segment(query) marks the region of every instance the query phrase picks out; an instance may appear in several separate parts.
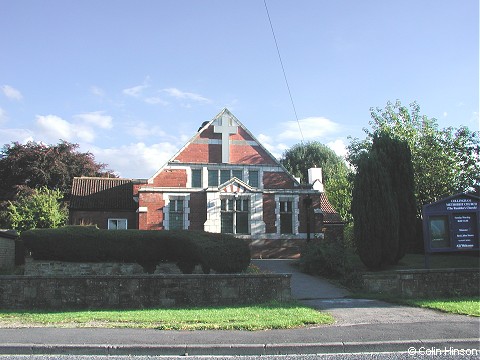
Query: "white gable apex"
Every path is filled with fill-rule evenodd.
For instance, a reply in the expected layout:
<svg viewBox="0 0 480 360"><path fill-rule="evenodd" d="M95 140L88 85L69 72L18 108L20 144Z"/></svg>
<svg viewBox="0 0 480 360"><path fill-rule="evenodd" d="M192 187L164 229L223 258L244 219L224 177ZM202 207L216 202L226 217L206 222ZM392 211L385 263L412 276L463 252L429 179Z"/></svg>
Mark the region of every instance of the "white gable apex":
<svg viewBox="0 0 480 360"><path fill-rule="evenodd" d="M235 177L222 184L218 187L219 192L224 193L242 193L253 192L256 190L250 186L239 179Z"/></svg>

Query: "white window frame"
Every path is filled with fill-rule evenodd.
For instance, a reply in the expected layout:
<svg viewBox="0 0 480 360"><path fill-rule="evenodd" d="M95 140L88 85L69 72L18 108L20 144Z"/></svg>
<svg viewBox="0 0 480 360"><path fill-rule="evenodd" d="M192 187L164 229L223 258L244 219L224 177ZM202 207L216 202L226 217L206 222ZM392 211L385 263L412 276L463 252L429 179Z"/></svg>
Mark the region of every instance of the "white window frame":
<svg viewBox="0 0 480 360"><path fill-rule="evenodd" d="M233 213L233 233L231 234L238 235L251 235L251 228L252 206L252 197L249 195L222 195L220 198L220 205L223 200L228 201L229 200L233 200L233 209L228 209L225 211ZM248 200L248 209L247 213L248 225L247 224L248 229L248 233L237 233L237 212L245 212L242 210L237 210L236 204L237 199L242 201L242 208L243 206L243 200ZM225 212L224 210L221 210L221 204L220 206L220 213Z"/></svg>
<svg viewBox="0 0 480 360"><path fill-rule="evenodd" d="M190 206L190 194L168 193L170 194L164 194L165 205L163 209L163 214L164 216L163 221L163 225L165 230L170 230L170 202L173 200L183 200L183 229L189 229L190 225L189 217L190 209L189 204Z"/></svg>
<svg viewBox="0 0 480 360"><path fill-rule="evenodd" d="M290 235L299 235L299 195L275 195L275 202L276 206L275 211L276 219L275 223L277 235L287 236ZM288 201L292 202L292 234L281 234L281 214L280 203Z"/></svg>
<svg viewBox="0 0 480 360"><path fill-rule="evenodd" d="M110 230L121 230L128 229L128 219L124 218L108 218L107 223L107 228ZM125 228L119 229L118 226L118 222L121 222L119 221L124 221L125 223ZM112 221L116 221L117 223L117 227L115 229L110 227L110 222Z"/></svg>

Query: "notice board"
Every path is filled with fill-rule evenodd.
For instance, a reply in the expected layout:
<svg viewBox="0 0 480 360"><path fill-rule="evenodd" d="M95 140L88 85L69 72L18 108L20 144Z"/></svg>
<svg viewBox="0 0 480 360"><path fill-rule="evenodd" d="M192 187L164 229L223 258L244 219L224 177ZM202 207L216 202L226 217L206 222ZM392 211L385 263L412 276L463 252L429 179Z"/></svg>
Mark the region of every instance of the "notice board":
<svg viewBox="0 0 480 360"><path fill-rule="evenodd" d="M423 206L423 229L425 248L426 253L439 252L474 251L479 251L480 208L480 198L470 194L458 194L427 205Z"/></svg>

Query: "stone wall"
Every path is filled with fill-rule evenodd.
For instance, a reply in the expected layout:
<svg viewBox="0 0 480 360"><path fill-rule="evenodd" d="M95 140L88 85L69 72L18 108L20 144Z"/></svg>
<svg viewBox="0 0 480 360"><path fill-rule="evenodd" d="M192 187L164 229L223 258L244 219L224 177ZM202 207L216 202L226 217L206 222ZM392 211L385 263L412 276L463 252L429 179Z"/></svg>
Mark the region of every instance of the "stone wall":
<svg viewBox="0 0 480 360"><path fill-rule="evenodd" d="M71 262L49 261L39 261L26 258L25 260L24 275L31 276L65 276L108 275L126 275L143 274L144 272L142 267L135 263L79 263Z"/></svg>
<svg viewBox="0 0 480 360"><path fill-rule="evenodd" d="M15 240L7 238L0 237L0 270L10 270L14 268L15 264Z"/></svg>
<svg viewBox="0 0 480 360"><path fill-rule="evenodd" d="M152 308L186 306L216 306L261 303L272 301L291 301L290 282L290 274L213 274L209 275L142 275L120 276L0 276L0 309L57 309Z"/></svg>
<svg viewBox="0 0 480 360"><path fill-rule="evenodd" d="M478 296L480 284L480 273L478 269L420 269L418 270L401 270L393 272L366 274L362 275L363 286L364 290L374 293L382 293L406 297L438 297L455 295L470 296Z"/></svg>
<svg viewBox="0 0 480 360"><path fill-rule="evenodd" d="M101 275L141 275L145 273L144 269L138 263L83 263L52 261L46 261L34 260L30 258L25 258L24 275L29 276L78 276ZM162 262L156 266L155 274L182 274L180 270L175 263L167 262ZM200 264L195 268L194 273L203 274Z"/></svg>

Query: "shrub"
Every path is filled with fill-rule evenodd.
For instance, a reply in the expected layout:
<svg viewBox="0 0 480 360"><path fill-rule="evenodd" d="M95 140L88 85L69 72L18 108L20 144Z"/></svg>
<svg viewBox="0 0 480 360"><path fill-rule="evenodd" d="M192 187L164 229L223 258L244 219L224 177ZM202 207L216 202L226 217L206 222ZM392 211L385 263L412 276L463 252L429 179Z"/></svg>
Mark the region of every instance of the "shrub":
<svg viewBox="0 0 480 360"><path fill-rule="evenodd" d="M191 273L199 263L206 274L212 269L219 273L232 273L245 271L250 262L250 253L248 245L244 242L230 235L209 233L200 231L166 231L126 230L116 231L99 229L94 226L68 226L58 229L36 229L23 232L21 236L26 248L35 260L52 260L78 262L134 262L140 264L146 272L153 273L157 264L163 261L174 261L183 273Z"/></svg>
<svg viewBox="0 0 480 360"><path fill-rule="evenodd" d="M200 249L200 254L204 265L218 273L236 273L245 271L250 263L250 250L248 245L242 240L238 239L231 235L216 233L207 233L209 234L202 239L196 239L198 248Z"/></svg>
<svg viewBox="0 0 480 360"><path fill-rule="evenodd" d="M155 232L131 230L115 231L101 230L93 226L67 226L56 229L35 229L22 232L21 237L27 250L31 252L33 258L37 260L53 260L79 262L85 261L92 262L112 261L125 262L136 262L140 264L151 262L158 262L166 259L165 240Z"/></svg>
<svg viewBox="0 0 480 360"><path fill-rule="evenodd" d="M312 274L322 275L328 277L338 278L343 276L349 271L350 267L347 263L347 259L345 255L345 250L341 242L320 240L318 241L312 241L306 244L302 250L300 261L300 267L301 271Z"/></svg>

